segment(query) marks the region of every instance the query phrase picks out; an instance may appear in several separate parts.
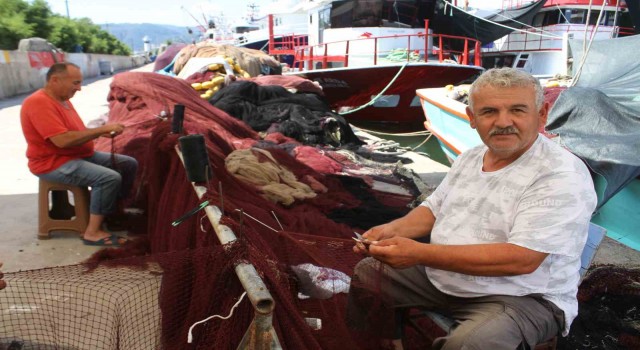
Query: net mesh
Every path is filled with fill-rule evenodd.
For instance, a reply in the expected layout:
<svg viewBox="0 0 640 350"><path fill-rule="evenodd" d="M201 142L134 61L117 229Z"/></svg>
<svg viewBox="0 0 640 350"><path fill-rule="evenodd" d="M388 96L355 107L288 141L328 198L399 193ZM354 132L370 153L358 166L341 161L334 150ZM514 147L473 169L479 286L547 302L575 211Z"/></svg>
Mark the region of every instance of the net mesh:
<svg viewBox="0 0 640 350"><path fill-rule="evenodd" d="M6 279L10 286L0 297L0 349L110 349L127 348L131 349L154 348L160 343L160 311L158 307L158 294L161 278L156 269L141 270L137 271L128 268L114 269L99 267L91 273L85 273L86 268L80 265L69 266L20 272L8 274Z"/></svg>

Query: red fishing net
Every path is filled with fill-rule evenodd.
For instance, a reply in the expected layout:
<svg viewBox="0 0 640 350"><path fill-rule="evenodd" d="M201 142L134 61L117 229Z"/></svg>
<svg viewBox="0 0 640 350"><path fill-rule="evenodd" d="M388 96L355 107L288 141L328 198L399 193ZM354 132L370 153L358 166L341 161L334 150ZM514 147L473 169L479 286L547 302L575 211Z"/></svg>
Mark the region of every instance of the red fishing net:
<svg viewBox="0 0 640 350"><path fill-rule="evenodd" d="M276 304L273 322L281 344L288 349L312 349L379 348L379 337L373 334L351 333L345 322L346 298L353 267L362 258L352 252L354 228L359 231L405 214L413 196L375 193L364 179L329 173L320 173L317 159L310 166L300 162L295 156L308 153L292 151L301 145L287 138L269 137L277 142L261 141L259 135L240 122L208 104L186 82L155 74L126 73L115 76L109 97L110 121L131 125L115 141L115 150L135 157L141 163L133 203L144 208L148 219L149 257L159 262L164 272L160 298L162 313L162 340L166 348L210 348L215 344L231 349L237 345L254 314L249 301L242 302L229 321L210 321L196 328L193 345L186 344L186 332L191 324L212 314L225 314L242 294L242 288L233 272L233 266L240 262L248 262L254 265L273 296ZM265 198L261 190L236 178L227 171L225 160L232 151L256 146L268 151L276 163L293 173L296 179L316 189L315 197L285 206ZM179 135L171 133L170 123L154 117L164 110L170 112L176 103L185 105L184 129L186 133L204 135L213 176L208 183L199 183L208 190L201 200L197 198L175 149ZM173 227L174 220L195 207L204 199L224 210L221 223L231 228L240 240L222 250L212 227L202 211ZM346 159L326 158L325 163L354 166ZM93 263L124 253L106 252L94 258ZM98 149L110 150L110 139L98 142ZM355 219L339 215L349 211L360 214ZM166 253L161 260L155 256Z"/></svg>

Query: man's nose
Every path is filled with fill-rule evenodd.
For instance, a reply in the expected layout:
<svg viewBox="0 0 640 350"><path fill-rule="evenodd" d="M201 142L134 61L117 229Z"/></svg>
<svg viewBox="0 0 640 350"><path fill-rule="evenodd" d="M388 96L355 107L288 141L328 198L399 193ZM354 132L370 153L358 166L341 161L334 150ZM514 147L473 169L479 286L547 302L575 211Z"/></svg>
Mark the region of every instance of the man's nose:
<svg viewBox="0 0 640 350"><path fill-rule="evenodd" d="M512 121L512 117L509 111L503 110L505 111L499 111L497 118L495 122L496 126L503 128L508 127L513 125Z"/></svg>

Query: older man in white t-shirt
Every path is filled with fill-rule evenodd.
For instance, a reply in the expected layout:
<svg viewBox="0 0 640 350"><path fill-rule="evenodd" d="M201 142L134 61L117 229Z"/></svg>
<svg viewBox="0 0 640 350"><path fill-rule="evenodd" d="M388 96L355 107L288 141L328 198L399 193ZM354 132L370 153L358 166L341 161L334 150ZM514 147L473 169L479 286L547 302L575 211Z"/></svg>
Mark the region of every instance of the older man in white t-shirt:
<svg viewBox="0 0 640 350"><path fill-rule="evenodd" d="M439 311L455 319L458 325L449 335L436 339L433 346L438 349L511 349L531 347L560 333L566 335L577 312L576 294L579 281L580 255L586 241L589 222L597 200L590 174L582 161L537 132L545 125L549 107L544 102L542 88L535 78L520 70L504 68L488 70L472 84L467 112L472 128L476 129L484 144L462 154L455 162L444 180L430 197L404 217L369 230L363 236L372 242L368 249L360 243L353 248L356 252L371 256L356 267L352 285L354 289L380 278L394 281L383 292L394 300L395 305L412 306ZM351 315L366 315L366 307L351 296L349 306ZM422 243L414 239L428 236L431 243ZM381 262L392 268L380 269Z"/></svg>

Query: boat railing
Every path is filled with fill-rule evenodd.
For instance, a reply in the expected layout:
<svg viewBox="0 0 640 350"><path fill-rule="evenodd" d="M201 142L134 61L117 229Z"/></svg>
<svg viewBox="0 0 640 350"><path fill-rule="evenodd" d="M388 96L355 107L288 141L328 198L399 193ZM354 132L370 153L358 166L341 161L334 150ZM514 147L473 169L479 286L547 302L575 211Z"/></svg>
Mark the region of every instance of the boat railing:
<svg viewBox="0 0 640 350"><path fill-rule="evenodd" d="M525 32L515 32L508 35L503 41L499 40L493 48L485 48L485 52L521 51L562 50L562 41L565 34L573 36L573 39L580 39L585 37L585 26L573 24L556 24L539 28L530 28L523 31ZM634 34L633 28L624 27L600 26L597 32L594 33L596 25L589 25L586 29L588 39L595 35L595 40L606 39L613 37L625 36Z"/></svg>
<svg viewBox="0 0 640 350"><path fill-rule="evenodd" d="M274 36L270 37L269 44L269 55L294 55L297 47L303 47L308 45L308 35L296 35L292 33L282 35L277 38Z"/></svg>
<svg viewBox="0 0 640 350"><path fill-rule="evenodd" d="M319 62L322 69L328 68L330 62L340 63L344 67L355 66L370 65L389 63L388 57L395 61L402 61L427 62L431 59L435 59L439 62L451 60L463 65L470 65L472 60L474 66L481 66L481 45L478 40L460 36L440 34L419 34L409 34L359 38L320 44L316 45L296 46L293 51L294 58L293 69L301 69L306 66L306 70L313 70ZM402 41L405 41L406 45L400 46L392 46ZM391 41L390 45L384 41ZM429 45L431 39L433 44Z"/></svg>

